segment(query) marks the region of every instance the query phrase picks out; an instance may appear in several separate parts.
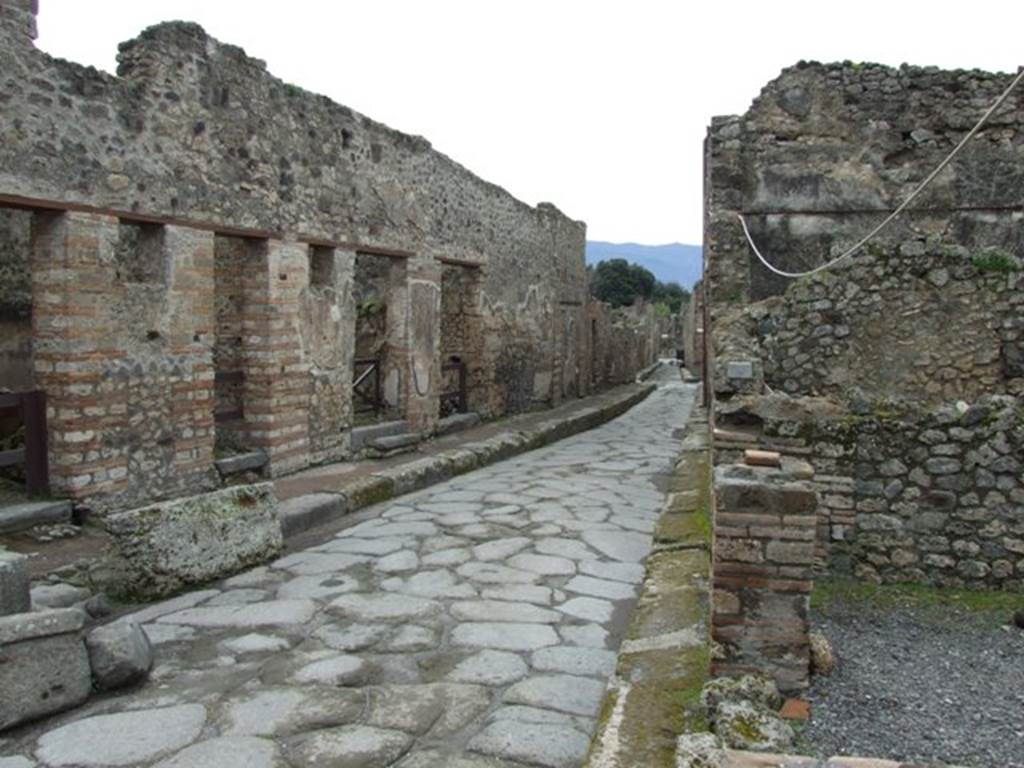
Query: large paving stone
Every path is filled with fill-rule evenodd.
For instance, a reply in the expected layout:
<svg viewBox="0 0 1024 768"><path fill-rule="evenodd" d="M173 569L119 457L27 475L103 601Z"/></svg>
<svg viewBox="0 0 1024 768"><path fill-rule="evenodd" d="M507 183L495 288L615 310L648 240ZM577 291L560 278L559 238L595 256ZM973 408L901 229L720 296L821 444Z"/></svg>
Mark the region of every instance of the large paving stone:
<svg viewBox="0 0 1024 768"><path fill-rule="evenodd" d="M291 642L286 638L274 635L255 633L252 633L226 640L220 646L232 654L267 653L285 650L291 646Z"/></svg>
<svg viewBox="0 0 1024 768"><path fill-rule="evenodd" d="M279 599L305 599L324 600L349 592L357 591L361 586L359 580L352 576L340 574L324 574L315 576L299 576L286 581L279 586L276 595Z"/></svg>
<svg viewBox="0 0 1024 768"><path fill-rule="evenodd" d="M459 621L472 622L508 622L557 624L563 617L557 612L528 603L493 600L482 600L469 602L457 602L451 605L450 610L452 617Z"/></svg>
<svg viewBox="0 0 1024 768"><path fill-rule="evenodd" d="M606 624L611 620L614 610L613 604L605 600L588 597L577 597L566 601L557 607L557 609L571 616L590 622L595 622L601 624Z"/></svg>
<svg viewBox="0 0 1024 768"><path fill-rule="evenodd" d="M536 650L531 657L531 664L535 670L545 672L555 672L573 675L607 678L614 672L616 663L616 653L609 650L575 646L553 646Z"/></svg>
<svg viewBox="0 0 1024 768"><path fill-rule="evenodd" d="M463 660L447 675L447 679L457 682L502 686L516 681L528 675L529 667L518 654L492 650L483 650Z"/></svg>
<svg viewBox="0 0 1024 768"><path fill-rule="evenodd" d="M190 744L199 737L206 719L206 709L200 704L185 704L177 706L125 712L84 718L46 733L39 739L36 754L41 761L55 767L127 766L155 760Z"/></svg>
<svg viewBox="0 0 1024 768"><path fill-rule="evenodd" d="M185 625L195 627L218 628L252 628L270 626L304 625L312 618L316 611L316 604L310 600L274 600L258 603L235 606L203 607L192 608L162 616L157 619L157 623Z"/></svg>
<svg viewBox="0 0 1024 768"><path fill-rule="evenodd" d="M370 562L373 556L357 554L306 551L296 553L277 560L270 564L273 569L285 570L296 575L305 576L321 574L329 574L334 575L354 566Z"/></svg>
<svg viewBox="0 0 1024 768"><path fill-rule="evenodd" d="M495 720L469 741L468 749L475 752L552 768L574 768L582 763L589 748L590 739L570 726L532 723L509 719Z"/></svg>
<svg viewBox="0 0 1024 768"><path fill-rule="evenodd" d="M354 594L344 595L331 602L330 608L334 611L351 618L362 621L387 621L420 619L440 613L443 609L442 604L434 600L389 593L375 593L373 594Z"/></svg>
<svg viewBox="0 0 1024 768"><path fill-rule="evenodd" d="M312 686L299 687L264 687L255 691L235 693L223 706L217 723L224 735L281 736L350 723L361 717L366 702L361 691L350 689L320 688Z"/></svg>
<svg viewBox="0 0 1024 768"><path fill-rule="evenodd" d="M509 559L508 564L515 568L543 575L572 575L576 573L576 567L573 561L565 558L547 555L540 555L527 553L518 555Z"/></svg>
<svg viewBox="0 0 1024 768"><path fill-rule="evenodd" d="M642 561L650 551L652 543L650 536L638 533L597 530L587 530L582 533L583 540L589 545L609 557L623 562L638 563Z"/></svg>
<svg viewBox="0 0 1024 768"><path fill-rule="evenodd" d="M513 651L527 651L559 643L558 636L552 628L545 624L471 622L458 625L452 630L451 641L453 645Z"/></svg>
<svg viewBox="0 0 1024 768"><path fill-rule="evenodd" d="M349 725L316 732L300 742L293 750L297 763L307 768L380 768L391 765L412 745L412 738L403 732L362 725Z"/></svg>
<svg viewBox="0 0 1024 768"><path fill-rule="evenodd" d="M359 685L365 682L369 671L369 665L364 660L357 656L346 654L341 654L315 661L300 667L291 676L291 680L301 685L314 684L333 686Z"/></svg>
<svg viewBox="0 0 1024 768"><path fill-rule="evenodd" d="M343 627L328 625L318 628L312 636L331 649L346 651L357 651L372 647L390 633L391 626L383 624L370 624L361 623Z"/></svg>
<svg viewBox="0 0 1024 768"><path fill-rule="evenodd" d="M594 559L596 553L579 540L562 537L540 538L535 545L536 551L541 554L555 556L577 560Z"/></svg>
<svg viewBox="0 0 1024 768"><path fill-rule="evenodd" d="M92 685L88 654L80 634L86 615L78 608L15 614L0 619L0 731L22 722L64 710L82 703L89 695Z"/></svg>
<svg viewBox="0 0 1024 768"><path fill-rule="evenodd" d="M196 496L169 501L110 515L103 520L111 539L109 565L119 574L115 582L126 595L153 597L165 596L188 586L231 575L251 566L273 558L284 545L272 483L238 486Z"/></svg>
<svg viewBox="0 0 1024 768"><path fill-rule="evenodd" d="M383 557L373 562L374 569L383 573L395 573L413 571L419 566L419 559L416 553L411 550L402 550Z"/></svg>
<svg viewBox="0 0 1024 768"><path fill-rule="evenodd" d="M282 760L279 747L269 739L250 737L221 737L199 742L156 764L153 768L286 768L286 763Z"/></svg>
<svg viewBox="0 0 1024 768"><path fill-rule="evenodd" d="M472 550L475 559L482 561L505 560L528 546L532 543L531 539L524 537L513 537L509 538L499 539L474 546Z"/></svg>
<svg viewBox="0 0 1024 768"><path fill-rule="evenodd" d="M543 675L528 678L514 685L505 693L503 700L508 703L555 710L572 714L593 717L598 713L605 689L605 684L589 678L569 675Z"/></svg>
<svg viewBox="0 0 1024 768"><path fill-rule="evenodd" d="M508 567L492 563L470 562L459 567L457 573L461 576L476 582L488 584L530 584L535 582L540 578L539 574Z"/></svg>
<svg viewBox="0 0 1024 768"><path fill-rule="evenodd" d="M368 725L399 730L416 735L423 735L429 731L432 739L444 738L462 729L488 709L491 703L490 694L487 689L477 685L442 683L384 686L370 690Z"/></svg>
<svg viewBox="0 0 1024 768"><path fill-rule="evenodd" d="M631 585L617 581L613 581L587 576L576 576L564 585L564 590L571 592L613 600L621 600L632 599L636 597L636 590Z"/></svg>
<svg viewBox="0 0 1024 768"><path fill-rule="evenodd" d="M485 599L533 603L544 606L549 606L552 602L553 592L551 588L545 586L524 584L513 584L485 587L480 594Z"/></svg>
<svg viewBox="0 0 1024 768"><path fill-rule="evenodd" d="M465 598L477 596L477 590L469 584L461 583L457 577L448 570L430 570L417 573L405 579L399 578L388 579L379 584L382 589L399 592L410 595L427 598Z"/></svg>
<svg viewBox="0 0 1024 768"><path fill-rule="evenodd" d="M643 581L645 570L644 565L629 563L606 562L595 560L584 560L579 563L579 573L599 578L619 581L630 584L638 584Z"/></svg>

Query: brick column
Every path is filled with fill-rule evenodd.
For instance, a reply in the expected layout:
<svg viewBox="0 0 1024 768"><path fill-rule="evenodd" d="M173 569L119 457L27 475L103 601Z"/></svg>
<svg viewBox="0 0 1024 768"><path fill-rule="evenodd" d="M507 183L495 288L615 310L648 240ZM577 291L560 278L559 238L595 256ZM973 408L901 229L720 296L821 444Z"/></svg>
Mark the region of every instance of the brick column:
<svg viewBox="0 0 1024 768"><path fill-rule="evenodd" d="M170 300L168 323L167 353L181 362L181 373L172 381L170 410L174 429L174 483L184 492L215 487L217 480L213 467L215 431L214 422L214 371L212 353L215 337L214 274L214 233L169 225L164 227L163 239L164 257L169 267L167 288Z"/></svg>
<svg viewBox="0 0 1024 768"><path fill-rule="evenodd" d="M808 686L809 669L808 616L815 548L817 494L804 482L795 482L780 471L739 466L724 466L716 469L713 568L713 638L726 648L726 660L714 662L713 675L728 676L757 672L773 677L783 692L797 692Z"/></svg>
<svg viewBox="0 0 1024 768"><path fill-rule="evenodd" d="M302 354L300 302L302 292L309 283L308 247L303 244L273 240L255 242L243 275L244 308L242 321L245 377L244 392L244 418L249 445L267 453L269 473L275 476L307 466L310 460L307 410L309 406L309 367Z"/></svg>
<svg viewBox="0 0 1024 768"><path fill-rule="evenodd" d="M47 213L34 216L32 239L33 304L33 353L36 384L47 392L51 483L56 492L82 498L120 493L128 486L128 446L118 438L127 429L126 377L110 375L110 366L123 361L127 354L118 344L111 297L119 219L110 216L78 213Z"/></svg>

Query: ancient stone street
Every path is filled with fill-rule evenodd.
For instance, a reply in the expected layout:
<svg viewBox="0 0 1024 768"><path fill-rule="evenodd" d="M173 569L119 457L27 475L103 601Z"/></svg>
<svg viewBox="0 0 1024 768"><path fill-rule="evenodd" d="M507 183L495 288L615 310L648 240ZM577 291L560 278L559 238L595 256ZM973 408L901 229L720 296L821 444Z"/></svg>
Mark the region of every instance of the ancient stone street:
<svg viewBox="0 0 1024 768"><path fill-rule="evenodd" d="M628 615L635 599L664 497L664 474L672 468L696 389L680 382L675 366L658 369L658 390L629 413L597 429L363 512L334 538L203 590L186 594L134 614L158 649L156 668L146 686L114 698L100 699L4 744L2 766L88 766L400 766L404 768L536 765L578 766L585 758Z"/></svg>

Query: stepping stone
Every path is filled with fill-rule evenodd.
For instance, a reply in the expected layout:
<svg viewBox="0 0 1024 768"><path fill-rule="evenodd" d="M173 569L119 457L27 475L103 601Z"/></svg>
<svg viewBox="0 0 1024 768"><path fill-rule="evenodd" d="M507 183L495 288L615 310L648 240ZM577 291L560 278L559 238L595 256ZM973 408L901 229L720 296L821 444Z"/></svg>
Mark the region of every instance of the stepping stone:
<svg viewBox="0 0 1024 768"><path fill-rule="evenodd" d="M620 561L636 563L640 562L649 554L651 547L651 537L642 534L629 532L616 532L600 530L587 530L582 533L582 537L585 542L607 556Z"/></svg>
<svg viewBox="0 0 1024 768"><path fill-rule="evenodd" d="M458 646L466 646L513 651L521 651L534 650L545 646L559 644L558 636L552 628L545 624L509 623L494 622L496 623L479 622L461 624L453 629L451 635L452 644Z"/></svg>
<svg viewBox="0 0 1024 768"><path fill-rule="evenodd" d="M396 594L384 593L386 594L355 594L343 595L330 603L330 608L344 615L360 621L412 620L440 613L443 609L442 604L432 600Z"/></svg>
<svg viewBox="0 0 1024 768"><path fill-rule="evenodd" d="M46 733L39 739L36 755L42 762L55 767L125 766L152 761L188 745L198 738L206 721L206 709L198 703L178 706L141 710L89 717L68 724Z"/></svg>
<svg viewBox="0 0 1024 768"><path fill-rule="evenodd" d="M353 722L362 716L365 700L364 694L359 689L339 688L317 689L311 686L305 688L264 686L252 693L237 693L223 705L218 723L222 735L283 736Z"/></svg>
<svg viewBox="0 0 1024 768"><path fill-rule="evenodd" d="M467 748L471 751L505 759L553 768L576 768L585 759L591 739L569 726L532 723L509 719L502 719L493 722L469 741Z"/></svg>
<svg viewBox="0 0 1024 768"><path fill-rule="evenodd" d="M284 768L285 764L281 757L279 747L271 740L253 737L220 737L197 743L183 750L175 755L156 764L155 768L241 768Z"/></svg>
<svg viewBox="0 0 1024 768"><path fill-rule="evenodd" d="M519 704L591 717L597 716L604 695L605 684L589 678L567 675L546 675L532 677L515 684L504 694L503 701L513 704Z"/></svg>
<svg viewBox="0 0 1024 768"><path fill-rule="evenodd" d="M458 682L500 686L507 685L528 675L529 668L519 655L507 652L491 650L484 650L463 660L447 675L447 679Z"/></svg>
<svg viewBox="0 0 1024 768"><path fill-rule="evenodd" d="M539 607L528 603L491 600L483 600L468 602L456 602L450 608L451 616L459 621L478 622L520 622L540 624L545 623L551 624L559 622L562 617L558 612Z"/></svg>
<svg viewBox="0 0 1024 768"><path fill-rule="evenodd" d="M613 674L616 664L616 652L602 649L570 646L554 646L536 650L531 657L531 665L535 670L547 672L556 672L574 675L607 678Z"/></svg>
<svg viewBox="0 0 1024 768"><path fill-rule="evenodd" d="M410 748L413 739L400 731L383 729L362 725L347 725L339 728L318 731L299 743L294 750L296 764L309 768L370 768L374 766L390 766Z"/></svg>
<svg viewBox="0 0 1024 768"><path fill-rule="evenodd" d="M514 538L498 539L475 546L472 550L474 558L481 561L498 560L505 560L531 544L531 539L523 537L512 537Z"/></svg>
<svg viewBox="0 0 1024 768"><path fill-rule="evenodd" d="M576 576L564 585L564 589L571 592L614 600L622 600L636 598L635 588L622 582L605 580L588 576Z"/></svg>
<svg viewBox="0 0 1024 768"><path fill-rule="evenodd" d="M631 584L638 584L642 582L645 574L645 567L638 564L606 562L595 560L584 560L579 563L579 571L583 574L605 579L609 579Z"/></svg>
<svg viewBox="0 0 1024 768"><path fill-rule="evenodd" d="M459 575L477 582L489 584L529 584L538 580L539 574L490 563L471 562L460 566L457 571Z"/></svg>
<svg viewBox="0 0 1024 768"><path fill-rule="evenodd" d="M511 558L508 562L514 568L543 575L571 575L576 573L576 567L573 561L560 557L532 554L522 554Z"/></svg>
<svg viewBox="0 0 1024 768"><path fill-rule="evenodd" d="M271 626L303 625L309 622L316 611L316 604L309 600L275 600L239 606L199 607L188 609L160 617L157 623L184 625L196 627L223 628L227 627L248 628Z"/></svg>

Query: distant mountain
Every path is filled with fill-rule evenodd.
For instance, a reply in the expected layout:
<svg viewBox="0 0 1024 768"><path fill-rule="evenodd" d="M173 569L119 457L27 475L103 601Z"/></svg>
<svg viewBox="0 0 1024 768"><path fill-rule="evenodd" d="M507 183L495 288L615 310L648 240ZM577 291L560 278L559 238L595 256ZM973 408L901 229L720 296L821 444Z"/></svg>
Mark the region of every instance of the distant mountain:
<svg viewBox="0 0 1024 768"><path fill-rule="evenodd" d="M630 243L619 244L597 241L586 241L586 261L588 265L615 258L622 258L642 266L649 270L662 282L677 282L689 291L702 275L702 247L677 243L653 246Z"/></svg>

